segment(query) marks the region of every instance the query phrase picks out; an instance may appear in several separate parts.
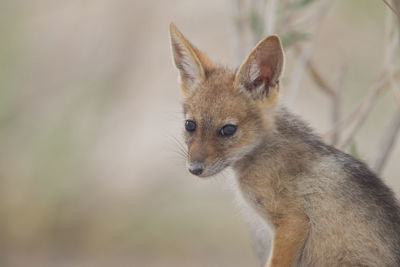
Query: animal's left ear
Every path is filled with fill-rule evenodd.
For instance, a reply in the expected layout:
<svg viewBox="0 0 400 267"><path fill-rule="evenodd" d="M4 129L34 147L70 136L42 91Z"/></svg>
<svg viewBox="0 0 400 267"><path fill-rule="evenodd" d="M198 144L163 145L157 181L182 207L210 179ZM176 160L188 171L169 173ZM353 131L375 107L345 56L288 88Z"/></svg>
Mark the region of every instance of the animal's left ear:
<svg viewBox="0 0 400 267"><path fill-rule="evenodd" d="M284 57L282 45L280 39L277 35L271 35L260 41L253 49L239 68L236 75L234 85L237 90L245 91L251 95L255 99L260 99L269 98L273 96L276 96L279 88L279 80L283 71L284 61Z"/></svg>
<svg viewBox="0 0 400 267"><path fill-rule="evenodd" d="M179 83L183 91L186 95L196 90L202 82L204 82L206 78L206 74L214 69L214 65L210 59L198 49L190 43L176 27L171 22L170 27L170 38L173 55L174 62L176 67L179 71Z"/></svg>

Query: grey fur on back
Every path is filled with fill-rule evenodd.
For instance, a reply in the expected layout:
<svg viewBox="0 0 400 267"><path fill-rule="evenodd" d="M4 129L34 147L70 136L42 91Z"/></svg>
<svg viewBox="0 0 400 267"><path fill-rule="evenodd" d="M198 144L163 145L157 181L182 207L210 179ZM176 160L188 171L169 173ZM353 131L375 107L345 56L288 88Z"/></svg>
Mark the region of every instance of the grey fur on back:
<svg viewBox="0 0 400 267"><path fill-rule="evenodd" d="M296 266L400 266L400 210L399 205L392 191L363 163L349 155L321 141L303 121L283 108L279 108L276 118L276 136L282 141L275 141L272 151L278 150L281 145L300 144L308 147L304 155L298 155L313 163L310 167L296 171L295 187L305 208L306 214L310 220L310 230L299 254ZM264 261L265 254L258 254ZM262 247L266 245L259 242L258 246ZM275 154L271 152L271 157Z"/></svg>

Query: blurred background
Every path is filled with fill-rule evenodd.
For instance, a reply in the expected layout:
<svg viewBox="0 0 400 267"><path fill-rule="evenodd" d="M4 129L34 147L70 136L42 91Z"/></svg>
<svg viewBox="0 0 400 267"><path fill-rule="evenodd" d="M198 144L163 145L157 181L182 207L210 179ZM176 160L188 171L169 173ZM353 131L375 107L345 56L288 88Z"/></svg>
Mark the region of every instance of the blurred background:
<svg viewBox="0 0 400 267"><path fill-rule="evenodd" d="M0 0L0 266L258 266L244 220L234 202L234 195L228 184L233 178L231 173L206 180L189 175L177 151L183 125L180 103L183 97L176 83L177 73L172 64L168 35L168 25L172 20L186 37L216 61L236 67L257 40L267 33L277 32L281 34L287 51L285 76L283 80L283 101L306 120L329 141L367 162L373 164L385 140L385 134L399 105L395 83L395 71L398 67L398 34L394 32L395 19L383 1L369 0L348 1L344 0L328 1L293 0L275 1L148 0L144 1L110 0L83 1L25 0ZM382 169L381 176L398 195L400 191L400 146L394 137L389 146L393 148ZM363 104L374 99L364 120L360 120ZM388 76L392 82L374 95L375 90ZM334 130L341 120L346 121L343 131Z"/></svg>

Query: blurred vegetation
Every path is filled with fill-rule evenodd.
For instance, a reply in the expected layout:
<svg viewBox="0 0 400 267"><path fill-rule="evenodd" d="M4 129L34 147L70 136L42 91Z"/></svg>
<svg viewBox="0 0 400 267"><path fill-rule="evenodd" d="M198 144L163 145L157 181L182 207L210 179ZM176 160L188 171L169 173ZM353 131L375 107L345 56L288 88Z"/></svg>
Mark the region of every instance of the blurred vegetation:
<svg viewBox="0 0 400 267"><path fill-rule="evenodd" d="M183 165L177 166L169 153L163 153L165 140L161 137L169 127L176 136L181 128L180 122L165 119L165 113L172 110L180 116L179 95L168 47L167 26L170 20L181 20L194 29L190 37L202 31L216 49L228 50L219 41L229 42L223 36L230 26L228 4L205 1L93 1L5 1L0 3L0 266L252 266L256 265L245 226L238 210L231 202L232 194L222 184L226 177L204 181L187 176ZM374 1L342 1L336 1L329 13L315 44L316 62L329 74L331 65L338 65L332 50L339 46L339 53L348 58L349 70L344 82L343 112L349 111L365 92L378 68L374 65L382 56L382 33L385 7ZM378 135L386 117L395 105L389 93L380 100L357 140L357 147L351 146L352 154L364 157L373 147L370 140ZM324 105L312 83L305 81L302 86L311 89L298 97L298 107ZM293 31L282 34L285 47L314 38L305 31ZM251 26L259 39L265 30L256 8L251 14ZM291 1L291 9L298 10L316 1ZM333 47L329 35L338 35L337 41L348 40L350 49L341 44ZM393 163L386 174L395 180L398 167ZM293 55L289 51L287 71L289 76ZM199 28L193 24L206 21L211 23ZM359 38L366 41L368 35L371 45L357 42ZM317 114L314 122L321 130L320 121ZM316 114L314 108L303 115ZM358 36L354 32L367 32Z"/></svg>

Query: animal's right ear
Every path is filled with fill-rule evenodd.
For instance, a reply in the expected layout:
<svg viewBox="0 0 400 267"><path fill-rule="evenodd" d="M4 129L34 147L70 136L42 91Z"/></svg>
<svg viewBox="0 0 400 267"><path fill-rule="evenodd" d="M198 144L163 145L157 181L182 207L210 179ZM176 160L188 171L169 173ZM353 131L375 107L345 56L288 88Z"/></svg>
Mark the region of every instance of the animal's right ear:
<svg viewBox="0 0 400 267"><path fill-rule="evenodd" d="M214 67L214 65L208 57L201 52L189 42L175 26L172 22L169 29L171 45L173 56L174 62L176 67L179 71L179 84L183 91L185 95L189 94L189 93L194 91L199 85L202 82L206 79L206 72L212 70Z"/></svg>
<svg viewBox="0 0 400 267"><path fill-rule="evenodd" d="M280 77L283 71L284 57L282 45L280 39L277 35L272 35L263 39L255 46L238 70L235 78L234 87L241 91L248 93L255 99L260 99L274 101L278 94Z"/></svg>

